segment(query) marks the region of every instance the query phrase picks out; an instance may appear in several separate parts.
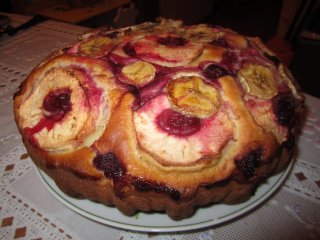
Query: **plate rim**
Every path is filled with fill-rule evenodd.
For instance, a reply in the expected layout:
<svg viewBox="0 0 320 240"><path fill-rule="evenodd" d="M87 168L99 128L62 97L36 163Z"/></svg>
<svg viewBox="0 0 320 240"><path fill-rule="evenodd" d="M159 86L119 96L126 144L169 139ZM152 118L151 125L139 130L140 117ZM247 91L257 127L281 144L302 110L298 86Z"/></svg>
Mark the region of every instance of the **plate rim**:
<svg viewBox="0 0 320 240"><path fill-rule="evenodd" d="M240 206L240 208L221 217L207 219L203 221L199 221L191 223L187 223L182 225L170 226L146 226L124 222L117 220L117 221L99 216L87 210L80 207L75 203L69 201L68 198L72 199L72 201L83 201L72 197L71 197L62 192L51 177L46 174L43 170L36 166L35 167L37 175L51 194L65 206L77 213L87 218L100 223L125 230L129 230L141 232L178 232L198 230L203 228L216 226L236 219L245 214L250 212L263 204L267 200L272 197L274 193L276 193L283 184L289 175L293 167L295 161L291 158L290 164L285 169L278 173L269 177L262 183L258 186L254 195L244 202L237 204L229 204L217 203L209 206L199 207L200 210L205 208L209 209L220 205L227 206ZM262 195L255 199L255 196L263 184L266 185L268 180L275 178L274 182ZM137 218L137 214L132 216L127 216L120 212L116 207L104 205L101 203L96 203L87 199L82 199L94 204L101 204L107 208L113 208L117 214L130 218ZM165 213L160 213L156 212L152 213L148 213L138 212L138 214L156 214L165 215ZM175 222L183 222L183 219Z"/></svg>

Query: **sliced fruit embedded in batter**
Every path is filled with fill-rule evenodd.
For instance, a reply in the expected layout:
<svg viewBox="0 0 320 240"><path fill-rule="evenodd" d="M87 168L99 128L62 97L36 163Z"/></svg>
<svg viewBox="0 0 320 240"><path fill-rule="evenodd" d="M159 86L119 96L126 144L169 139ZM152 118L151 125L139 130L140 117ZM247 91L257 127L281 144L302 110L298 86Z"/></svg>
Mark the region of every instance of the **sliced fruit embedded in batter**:
<svg viewBox="0 0 320 240"><path fill-rule="evenodd" d="M110 52L109 57L113 62L118 63L124 65L126 65L137 59L136 53L133 44L133 42L138 40L144 36L145 35L132 35L134 36L129 35L131 36L126 36L122 38L122 41L117 44L114 49Z"/></svg>
<svg viewBox="0 0 320 240"><path fill-rule="evenodd" d="M138 145L145 151L154 157L160 164L177 166L180 165L190 165L199 161L207 159L211 161L220 154L225 145L232 139L233 135L232 125L228 117L223 111L219 111L214 115L206 119L185 115L172 109L171 105L166 95L163 94L152 99L138 110L134 114L134 121L137 137Z"/></svg>
<svg viewBox="0 0 320 240"><path fill-rule="evenodd" d="M297 108L296 103L296 101L293 95L289 92L282 92L284 93L280 93L272 99L273 105L273 111L276 117L278 123L282 126L289 126L293 119L295 114L295 109Z"/></svg>
<svg viewBox="0 0 320 240"><path fill-rule="evenodd" d="M49 119L53 119L60 120L66 114L71 110L71 105L70 101L71 95L71 90L67 88L65 89L60 89L49 93L44 99L43 104L42 106L44 115Z"/></svg>
<svg viewBox="0 0 320 240"><path fill-rule="evenodd" d="M278 92L276 81L271 70L267 67L256 64L246 64L239 70L238 75L240 81L243 87L246 92L257 97L266 99L270 99L275 96Z"/></svg>
<svg viewBox="0 0 320 240"><path fill-rule="evenodd" d="M115 45L115 40L111 38L107 37L98 36L87 40L79 45L78 48L78 53L83 56L94 57L98 58L103 56L111 50Z"/></svg>
<svg viewBox="0 0 320 240"><path fill-rule="evenodd" d="M248 42L246 38L233 32L229 30L224 29L226 30L221 30L218 32L216 32L216 37L212 42L211 40L211 44L226 48L244 49L248 46Z"/></svg>
<svg viewBox="0 0 320 240"><path fill-rule="evenodd" d="M138 40L133 43L134 49L138 57L146 61L157 64L163 66L173 67L182 66L186 65L191 62L201 54L203 48L202 44L198 43L191 42L191 41L174 34L163 34L161 35L150 35L145 37Z"/></svg>
<svg viewBox="0 0 320 240"><path fill-rule="evenodd" d="M245 37L242 36L232 32L226 32L223 37L227 40L228 45L236 48L243 49L247 47L248 46L248 42Z"/></svg>
<svg viewBox="0 0 320 240"><path fill-rule="evenodd" d="M229 72L224 68L216 64L210 64L204 68L203 72L204 76L211 82L212 81L218 80L217 79L222 77L226 75L229 75Z"/></svg>
<svg viewBox="0 0 320 240"><path fill-rule="evenodd" d="M211 42L215 39L217 38L217 30L205 24L200 24L198 25L189 26L186 30L184 34L188 39L191 39L196 41L207 42L207 43Z"/></svg>
<svg viewBox="0 0 320 240"><path fill-rule="evenodd" d="M32 144L47 151L68 150L85 146L89 146L97 139L101 136L110 116L110 112L114 106L114 99L123 91L117 87L111 71L106 63L101 60L76 56L63 55L52 59L35 70L33 74L28 81L31 86L30 91L21 96L22 100L17 110L21 127L28 137Z"/></svg>
<svg viewBox="0 0 320 240"><path fill-rule="evenodd" d="M84 76L79 72L60 68L53 71L49 71L44 77L42 81L38 84L33 93L24 103L21 108L21 111L27 111L27 109L31 109L29 116L25 118L26 131L39 147L46 149L51 149L60 148L67 144L76 137L84 126L88 118L90 109L89 103L84 90L81 86L80 82L84 82ZM102 93L97 93L96 99ZM34 108L30 108L31 104Z"/></svg>
<svg viewBox="0 0 320 240"><path fill-rule="evenodd" d="M273 110L278 105L276 100L278 96L275 97L271 99L266 99L256 98L253 96L248 95L244 98L246 106L249 110L257 124L265 129L269 129L276 137L278 142L281 143L286 139L289 130L277 122L277 112Z"/></svg>
<svg viewBox="0 0 320 240"><path fill-rule="evenodd" d="M220 104L220 95L218 91L212 86L205 83L203 79L198 76L184 76L171 80L167 85L166 89L168 96L168 98L174 109L186 115L194 116L200 118L205 118L211 116L217 112L219 108Z"/></svg>
<svg viewBox="0 0 320 240"><path fill-rule="evenodd" d="M192 135L193 134L200 130L201 125L201 121L199 118L190 116L183 115L183 114L178 112L171 109L166 109L158 116L157 121L158 124L161 129L168 133L172 135L179 136L183 137Z"/></svg>
<svg viewBox="0 0 320 240"><path fill-rule="evenodd" d="M138 61L127 65L122 68L121 73L123 77L120 80L125 83L137 86L141 86L145 85L153 80L155 76L156 72L156 71L155 67L151 64L147 62L142 61Z"/></svg>

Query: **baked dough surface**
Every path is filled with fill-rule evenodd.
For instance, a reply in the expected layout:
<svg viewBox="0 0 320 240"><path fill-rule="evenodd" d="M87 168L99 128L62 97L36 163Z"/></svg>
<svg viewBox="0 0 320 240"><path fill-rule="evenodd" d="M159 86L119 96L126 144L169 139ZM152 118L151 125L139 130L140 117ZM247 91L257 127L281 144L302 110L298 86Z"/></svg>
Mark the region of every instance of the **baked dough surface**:
<svg viewBox="0 0 320 240"><path fill-rule="evenodd" d="M51 176L62 190L73 196L82 197L114 206L129 216L137 211L165 211L171 218L178 219L191 216L195 207L216 202L233 203L240 202L250 197L255 187L269 176L282 170L287 166L295 148L295 137L299 131L304 99L293 78L277 56L272 52L257 38L250 38L220 27L204 25L185 26L179 21L162 19L159 23L147 23L117 30L99 30L84 34L78 42L55 52L36 67L22 84L14 99L15 119L25 145L34 162Z"/></svg>

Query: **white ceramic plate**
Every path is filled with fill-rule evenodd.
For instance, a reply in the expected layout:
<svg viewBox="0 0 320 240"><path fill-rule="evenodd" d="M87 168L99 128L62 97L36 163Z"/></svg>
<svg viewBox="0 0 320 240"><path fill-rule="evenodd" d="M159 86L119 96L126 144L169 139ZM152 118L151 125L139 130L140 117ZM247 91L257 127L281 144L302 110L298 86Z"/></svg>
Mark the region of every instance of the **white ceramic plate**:
<svg viewBox="0 0 320 240"><path fill-rule="evenodd" d="M141 212L131 217L124 215L115 208L87 200L81 200L70 197L65 194L58 188L53 180L42 171L38 169L38 173L40 178L51 193L66 206L78 213L88 218L101 223L111 226L129 230L148 232L169 232L193 230L216 225L221 224L234 219L252 210L269 198L274 193L275 193L286 179L290 172L294 161L291 162L287 169L276 175L268 178L266 182L259 186L254 195L247 201L243 203L234 205L219 204L215 204L211 206L199 208L193 216L189 218L177 221L170 219L166 214L158 213L143 213Z"/></svg>

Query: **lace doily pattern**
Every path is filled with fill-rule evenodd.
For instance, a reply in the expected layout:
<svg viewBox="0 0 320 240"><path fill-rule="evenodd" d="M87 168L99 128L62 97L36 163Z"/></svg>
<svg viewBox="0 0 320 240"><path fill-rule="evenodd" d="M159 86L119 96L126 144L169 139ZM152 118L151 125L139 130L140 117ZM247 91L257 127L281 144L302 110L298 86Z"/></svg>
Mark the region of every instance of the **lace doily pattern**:
<svg viewBox="0 0 320 240"><path fill-rule="evenodd" d="M74 27L70 25L62 23L54 24L54 21L46 21L26 31L23 31L12 37L5 37L1 39L0 44L0 122L1 122L0 135L0 239L81 239L81 237L67 227L28 198L16 191L14 185L19 185L19 181L33 170L34 166L21 142L21 138L14 124L14 120L12 110L12 96L18 87L33 67L37 64L53 50L59 48L76 40L77 36L87 30L82 27ZM20 19L15 17L12 23L15 27L27 21L25 17ZM38 199L42 196L36 196Z"/></svg>
<svg viewBox="0 0 320 240"><path fill-rule="evenodd" d="M240 221L234 221L227 225L207 229L190 233L161 234L155 233L135 233L128 231L119 231L104 225L104 231L109 231L119 234L119 239L197 239L201 240L226 239L235 238L241 236L246 237L252 227L251 223L263 221L264 225L264 231L270 230L269 236L273 235L277 237L273 218L274 212L281 212L280 216L284 219L277 223L280 232L290 224L298 229L304 228L310 235L304 236L305 232L288 232L286 237L294 239L294 237L299 236L308 239L316 239L320 236L318 230L320 219L318 215L320 208L318 195L319 193L316 179L320 179L318 168L301 160L299 158L289 178L286 182L284 186L285 191L280 191L264 205L256 210L255 214L251 214L242 217ZM1 191L0 234L0 238L9 239L22 236L26 239L37 239L39 232L42 232L43 239L81 239L77 235L71 231L68 227L55 219L55 217L42 210L36 203L30 200L38 198L36 196L26 199L17 186L26 180L22 178L28 178L34 166L27 154L23 146L20 144L9 152L1 157L0 167L1 171ZM81 234L85 226L82 226L77 234ZM39 180L33 187L42 184ZM21 189L26 189L22 185Z"/></svg>
<svg viewBox="0 0 320 240"><path fill-rule="evenodd" d="M4 41L0 41L0 71L1 69L0 76L1 80L0 85L0 104L11 102L13 93L16 92L17 88L31 70L42 60L47 57L49 53L68 45L75 41L80 33L83 33L86 29L82 27L74 27L70 25L62 23L58 23L51 21L46 21L30 29Z"/></svg>
<svg viewBox="0 0 320 240"><path fill-rule="evenodd" d="M291 174L289 178L285 184L285 189L293 193L308 199L308 200L313 201L320 204L320 168L307 162L302 160L298 160L295 165Z"/></svg>
<svg viewBox="0 0 320 240"><path fill-rule="evenodd" d="M34 167L34 165L26 152L25 147L21 144L2 156L1 155L0 162L1 175L0 182L1 185L0 190L0 239L14 239L18 238L31 239L38 239L39 237L44 239L78 239L79 237L74 233L64 226L52 216L46 214L44 210L35 205L14 189L14 184L31 171ZM77 236L74 238L73 235Z"/></svg>

